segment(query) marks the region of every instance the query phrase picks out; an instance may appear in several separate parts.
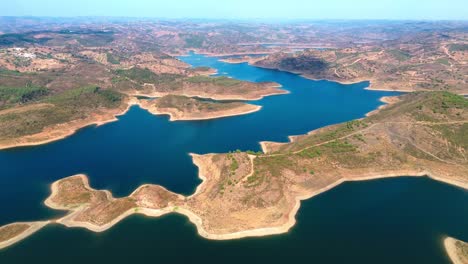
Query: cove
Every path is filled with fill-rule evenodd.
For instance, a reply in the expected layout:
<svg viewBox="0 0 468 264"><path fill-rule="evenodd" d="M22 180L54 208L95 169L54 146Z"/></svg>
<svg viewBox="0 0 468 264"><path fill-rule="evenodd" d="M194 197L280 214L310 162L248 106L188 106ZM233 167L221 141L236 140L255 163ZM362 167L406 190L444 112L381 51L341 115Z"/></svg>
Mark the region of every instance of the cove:
<svg viewBox="0 0 468 264"><path fill-rule="evenodd" d="M264 106L262 110L253 114L206 121L169 122L167 116L154 116L136 106L116 121L97 127L93 126L84 128L68 138L45 145L0 151L0 211L5 213L0 214L0 225L12 222L48 219L63 214L44 207L43 202L50 193L50 184L55 180L79 173L84 173L89 175L91 186L97 189L108 189L116 196L126 196L143 183L161 184L172 191L184 194L191 194L200 182L197 176L197 168L193 165L188 153L202 154L215 152L219 153L235 150L260 150L259 141L286 141L289 135L304 134L313 129L362 117L382 104L378 99L383 96L395 95L399 93L365 90L367 82L347 85L326 81L312 81L298 75L274 70L256 68L247 64L230 64L221 62L216 58L191 53L180 59L194 66L207 66L217 69L219 74L253 82L272 81L281 84L290 94L267 97L252 103Z"/></svg>
<svg viewBox="0 0 468 264"><path fill-rule="evenodd" d="M468 192L459 188L426 178L402 177L369 181L344 183L329 191L303 202L297 217L297 223L289 233L282 235L226 241L214 241L201 238L196 232L196 228L183 216L172 214L157 219L140 216L129 217L111 229L103 233L94 233L78 228L72 229L57 225L48 226L26 240L0 252L0 263L64 263L119 263L186 263L190 262L215 263L422 263L431 264L450 263L445 254L441 240L444 235L450 235L466 241L468 237L468 211L466 207L468 200Z"/></svg>

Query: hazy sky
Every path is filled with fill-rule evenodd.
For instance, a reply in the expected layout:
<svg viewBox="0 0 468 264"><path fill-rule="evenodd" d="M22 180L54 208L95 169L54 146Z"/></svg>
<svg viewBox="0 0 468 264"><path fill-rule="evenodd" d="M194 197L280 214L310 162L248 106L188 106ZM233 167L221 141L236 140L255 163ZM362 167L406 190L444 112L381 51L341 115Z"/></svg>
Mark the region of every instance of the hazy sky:
<svg viewBox="0 0 468 264"><path fill-rule="evenodd" d="M22 16L26 15L41 16L119 16L142 17L179 18L228 18L235 19L239 18L284 19L427 19L431 20L446 19L468 19L468 0L317 0L204 0L2 0L0 11L0 16Z"/></svg>

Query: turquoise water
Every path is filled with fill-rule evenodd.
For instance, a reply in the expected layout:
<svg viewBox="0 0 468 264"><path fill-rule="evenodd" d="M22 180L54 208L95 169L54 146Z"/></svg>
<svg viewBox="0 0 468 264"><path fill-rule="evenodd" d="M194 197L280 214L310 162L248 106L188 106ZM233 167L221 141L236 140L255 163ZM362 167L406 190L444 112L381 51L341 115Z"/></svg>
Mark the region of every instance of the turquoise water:
<svg viewBox="0 0 468 264"><path fill-rule="evenodd" d="M291 94L268 97L252 103L264 106L262 110L253 114L207 121L169 122L167 116L154 116L136 106L116 121L99 127L86 127L68 138L46 145L0 151L0 212L0 225L12 222L46 219L64 214L44 207L43 202L49 194L50 184L55 180L78 173L88 174L92 187L109 189L117 196L126 196L143 183L160 184L175 192L191 194L199 183L196 169L187 153L199 154L237 150L260 150L259 140L286 141L288 135L302 134L320 127L361 117L381 104L378 98L398 93L364 90L368 83L345 85L327 81L312 81L290 73L252 67L246 64L225 64L213 58L192 54L181 59L195 66L209 66L217 69L219 74L250 81L273 81L281 84ZM225 261L242 256L250 256L244 261L268 257L272 260L279 260L281 256L309 256L311 261L316 257L323 262L326 252L345 251L355 258L390 255L403 260L413 253L395 246L421 240L421 252L430 250L433 258L440 260L444 258L438 246L439 236L453 228L453 234L466 239L467 219L466 211L461 210L459 223L448 217L443 224L426 218L425 212L433 210L419 200L407 211L413 213L415 221L405 221L405 215L396 210L408 204L401 196L401 188L412 188L415 196L444 197L442 206L433 209L435 214L457 214L460 210L452 203L467 206L467 192L427 180L397 179L389 181L347 184L319 197L333 197L308 201L300 212L298 226L289 234L265 238L234 241L208 241L197 236L193 226L180 216L169 216L158 219L131 217L108 232L96 234L80 229L68 229L58 226L51 226L19 244L0 252L0 263L30 263L33 259L38 261L42 259L52 262L50 255L57 256L57 264L62 256L75 256L73 261L110 258L114 262L149 256L178 260L213 257L212 261ZM371 237L383 239L379 234L391 235L393 243L377 241L391 248L382 247L375 254L365 249L378 245ZM378 217L395 219L403 226L382 225L377 222L368 224L369 218ZM445 196L454 196L451 204ZM426 191L430 187L436 189L433 193ZM414 238L408 241L408 230ZM426 224L421 227L416 220ZM341 262L338 254L335 261ZM421 211L414 209L424 207Z"/></svg>

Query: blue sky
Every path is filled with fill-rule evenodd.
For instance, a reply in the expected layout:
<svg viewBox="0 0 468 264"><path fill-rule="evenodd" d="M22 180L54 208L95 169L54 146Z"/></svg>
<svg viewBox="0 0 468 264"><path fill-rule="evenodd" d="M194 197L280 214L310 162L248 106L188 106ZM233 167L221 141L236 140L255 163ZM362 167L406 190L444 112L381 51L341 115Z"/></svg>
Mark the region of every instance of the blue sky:
<svg viewBox="0 0 468 264"><path fill-rule="evenodd" d="M427 19L431 20L448 19L468 19L468 7L467 0L318 0L197 0L3 0L0 9L0 16L23 16L27 15L38 16L115 16L140 17L183 18L218 18L241 19L251 18L270 19Z"/></svg>

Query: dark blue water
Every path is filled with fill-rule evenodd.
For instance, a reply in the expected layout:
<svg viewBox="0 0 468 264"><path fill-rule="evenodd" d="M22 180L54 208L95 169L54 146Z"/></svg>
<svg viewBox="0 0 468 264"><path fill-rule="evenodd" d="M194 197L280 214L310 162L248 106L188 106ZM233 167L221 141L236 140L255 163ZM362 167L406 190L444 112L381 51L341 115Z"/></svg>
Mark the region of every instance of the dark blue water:
<svg viewBox="0 0 468 264"><path fill-rule="evenodd" d="M196 228L182 215L169 215L158 219L139 216L129 217L108 231L97 234L78 228L71 229L56 225L49 226L22 242L0 252L0 263L58 263L208 263L391 263L417 263L432 264L449 263L442 246L441 238L447 234L468 241L468 211L466 207L468 199L468 193L464 190L425 178L397 178L372 181L346 183L318 196L304 202L297 216L297 225L287 234L258 238L252 238L230 241L215 241L203 239L196 232Z"/></svg>
<svg viewBox="0 0 468 264"><path fill-rule="evenodd" d="M261 111L247 115L207 121L169 122L167 116L154 116L138 107L134 107L117 121L98 127L87 127L66 139L45 145L0 151L0 212L9 212L0 216L0 225L16 221L26 221L50 218L62 213L44 207L43 202L49 194L49 186L55 180L79 173L88 174L93 187L110 190L117 196L126 196L143 183L160 184L173 191L185 194L191 194L200 182L197 176L197 168L193 165L188 153L201 154L215 152L226 152L237 149L246 150L260 150L259 140L286 141L288 135L302 134L319 127L358 118L382 104L378 98L396 93L363 90L369 83L345 85L327 81L312 81L290 73L258 68L244 64L228 64L219 62L216 58L192 54L181 59L195 66L209 66L217 69L220 75L226 75L239 79L257 82L272 81L279 83L292 93L285 95L271 96L253 103L264 106Z"/></svg>

